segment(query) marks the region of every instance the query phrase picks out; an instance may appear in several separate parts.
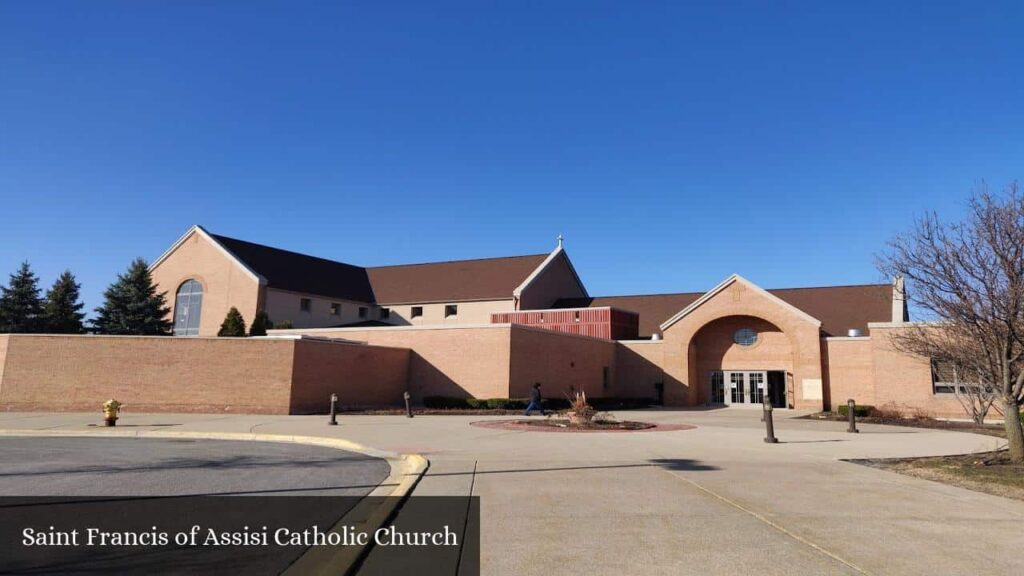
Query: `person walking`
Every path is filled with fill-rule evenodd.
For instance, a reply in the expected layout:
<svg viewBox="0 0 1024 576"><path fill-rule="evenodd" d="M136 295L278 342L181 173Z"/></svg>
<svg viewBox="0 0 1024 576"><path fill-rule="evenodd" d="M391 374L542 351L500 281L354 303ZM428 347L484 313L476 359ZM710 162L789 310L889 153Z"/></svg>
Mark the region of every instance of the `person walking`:
<svg viewBox="0 0 1024 576"><path fill-rule="evenodd" d="M542 396L540 390L541 385L539 382L534 384L533 388L531 389L529 403L524 414L526 416L530 416L534 409L539 410L542 416L546 415L542 405Z"/></svg>

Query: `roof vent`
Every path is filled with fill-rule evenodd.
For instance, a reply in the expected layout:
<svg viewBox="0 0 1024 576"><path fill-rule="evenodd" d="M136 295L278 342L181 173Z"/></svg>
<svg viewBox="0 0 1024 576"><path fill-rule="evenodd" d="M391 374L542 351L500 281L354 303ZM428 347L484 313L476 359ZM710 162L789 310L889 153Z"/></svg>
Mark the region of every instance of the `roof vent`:
<svg viewBox="0 0 1024 576"><path fill-rule="evenodd" d="M861 337L862 333L860 329L854 328L852 328L848 330L848 337Z"/></svg>

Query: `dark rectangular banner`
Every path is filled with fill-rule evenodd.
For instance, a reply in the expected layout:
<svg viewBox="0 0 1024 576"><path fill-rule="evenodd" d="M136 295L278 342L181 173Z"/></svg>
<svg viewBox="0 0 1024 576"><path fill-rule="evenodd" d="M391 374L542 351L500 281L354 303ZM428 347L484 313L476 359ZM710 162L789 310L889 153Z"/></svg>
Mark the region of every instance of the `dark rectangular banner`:
<svg viewBox="0 0 1024 576"><path fill-rule="evenodd" d="M7 574L259 574L390 574L404 572L426 575L478 575L480 570L479 497L411 497L405 500L381 497L235 496L186 496L182 497L115 498L0 497L0 573Z"/></svg>

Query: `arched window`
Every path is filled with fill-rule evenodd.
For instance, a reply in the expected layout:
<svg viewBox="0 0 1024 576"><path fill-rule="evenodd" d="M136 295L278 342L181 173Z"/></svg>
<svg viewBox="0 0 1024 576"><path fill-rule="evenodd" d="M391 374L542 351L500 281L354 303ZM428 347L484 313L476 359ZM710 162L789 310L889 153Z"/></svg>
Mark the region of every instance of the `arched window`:
<svg viewBox="0 0 1024 576"><path fill-rule="evenodd" d="M198 335L202 304L202 286L196 280L190 279L183 283L177 290L174 310L175 319L173 332L175 336L191 336Z"/></svg>

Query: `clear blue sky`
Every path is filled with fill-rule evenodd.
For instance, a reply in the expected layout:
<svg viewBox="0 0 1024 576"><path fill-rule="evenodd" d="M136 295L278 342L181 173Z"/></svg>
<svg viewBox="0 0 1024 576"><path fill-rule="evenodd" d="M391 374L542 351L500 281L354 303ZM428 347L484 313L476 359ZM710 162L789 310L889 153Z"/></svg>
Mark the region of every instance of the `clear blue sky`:
<svg viewBox="0 0 1024 576"><path fill-rule="evenodd" d="M1024 173L1024 6L1021 2L904 3L830 2L359 2L218 2L27 2L3 1L0 8L0 269L3 278L26 258L48 286L64 267L79 275L90 310L105 287L136 255L153 260L194 222L223 234L362 265L371 265L545 252L559 233L593 295L706 290L734 271L766 287L878 282L872 255L925 208L957 217L970 190L983 177L996 189Z"/></svg>

